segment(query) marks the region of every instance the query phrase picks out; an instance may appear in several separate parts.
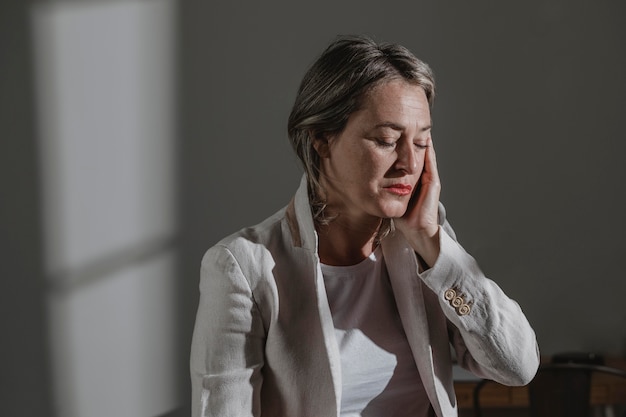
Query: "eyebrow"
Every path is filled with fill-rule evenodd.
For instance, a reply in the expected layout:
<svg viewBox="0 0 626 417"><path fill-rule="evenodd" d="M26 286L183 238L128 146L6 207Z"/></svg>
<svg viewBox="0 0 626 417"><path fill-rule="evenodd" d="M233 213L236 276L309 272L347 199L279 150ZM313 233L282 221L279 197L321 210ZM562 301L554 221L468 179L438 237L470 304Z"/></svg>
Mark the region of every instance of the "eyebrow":
<svg viewBox="0 0 626 417"><path fill-rule="evenodd" d="M383 122L374 126L374 129L383 128L390 128L394 130L401 131L405 130L405 127L396 123L392 122ZM431 124L427 125L420 129L420 133L428 130L432 128L432 122Z"/></svg>

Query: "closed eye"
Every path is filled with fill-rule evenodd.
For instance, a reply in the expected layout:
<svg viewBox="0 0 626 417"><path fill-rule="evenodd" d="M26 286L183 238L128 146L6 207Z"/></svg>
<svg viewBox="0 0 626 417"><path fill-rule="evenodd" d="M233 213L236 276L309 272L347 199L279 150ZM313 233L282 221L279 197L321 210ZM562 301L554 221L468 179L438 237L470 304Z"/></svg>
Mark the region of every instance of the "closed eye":
<svg viewBox="0 0 626 417"><path fill-rule="evenodd" d="M377 146L385 148L391 148L395 147L396 143L396 141L392 141L381 139L375 139Z"/></svg>

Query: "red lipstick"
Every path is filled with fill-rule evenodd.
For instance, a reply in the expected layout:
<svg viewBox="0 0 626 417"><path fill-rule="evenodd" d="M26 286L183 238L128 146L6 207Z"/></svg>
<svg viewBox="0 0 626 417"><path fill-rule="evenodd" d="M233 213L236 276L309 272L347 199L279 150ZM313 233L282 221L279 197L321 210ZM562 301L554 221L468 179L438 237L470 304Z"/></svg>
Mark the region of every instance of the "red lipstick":
<svg viewBox="0 0 626 417"><path fill-rule="evenodd" d="M402 196L408 195L410 194L412 190L412 186L408 184L394 184L387 187L384 187L386 190L394 194Z"/></svg>

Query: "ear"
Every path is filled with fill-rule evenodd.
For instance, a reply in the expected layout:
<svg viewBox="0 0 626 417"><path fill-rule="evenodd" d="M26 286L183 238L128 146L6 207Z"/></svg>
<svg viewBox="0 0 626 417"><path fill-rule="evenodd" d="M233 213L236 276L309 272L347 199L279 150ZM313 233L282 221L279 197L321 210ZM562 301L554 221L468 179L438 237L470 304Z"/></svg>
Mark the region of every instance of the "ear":
<svg viewBox="0 0 626 417"><path fill-rule="evenodd" d="M311 136L313 137L313 146L318 155L322 158L328 158L330 154L329 145L329 138L327 134L311 132Z"/></svg>

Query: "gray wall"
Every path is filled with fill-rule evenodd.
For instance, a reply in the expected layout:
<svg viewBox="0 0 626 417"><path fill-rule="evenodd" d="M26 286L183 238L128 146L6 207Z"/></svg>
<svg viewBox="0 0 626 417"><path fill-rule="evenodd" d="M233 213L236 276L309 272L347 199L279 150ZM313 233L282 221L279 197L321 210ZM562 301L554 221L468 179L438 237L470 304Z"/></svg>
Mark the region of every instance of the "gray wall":
<svg viewBox="0 0 626 417"><path fill-rule="evenodd" d="M500 2L357 2L343 1L302 5L263 3L252 5L193 2L183 5L182 81L183 199L186 227L188 277L193 280L202 251L225 235L263 219L288 201L298 182L300 171L286 138L286 121L300 78L318 53L338 34L365 33L377 39L404 44L434 68L439 89L434 111L434 135L443 184L442 199L461 242L479 261L484 270L521 304L537 332L543 354L573 350L592 350L614 355L626 355L626 309L622 301L626 290L626 274L623 268L626 201L624 195L626 141L621 115L626 109L626 27L624 2L560 1Z"/></svg>

